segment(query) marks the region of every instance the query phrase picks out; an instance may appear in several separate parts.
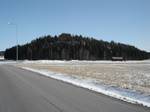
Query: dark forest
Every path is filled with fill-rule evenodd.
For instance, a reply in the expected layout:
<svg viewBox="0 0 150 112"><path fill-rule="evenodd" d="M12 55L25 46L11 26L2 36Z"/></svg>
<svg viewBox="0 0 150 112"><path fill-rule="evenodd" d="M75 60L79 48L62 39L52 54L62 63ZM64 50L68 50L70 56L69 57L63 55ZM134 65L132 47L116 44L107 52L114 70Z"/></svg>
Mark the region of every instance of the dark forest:
<svg viewBox="0 0 150 112"><path fill-rule="evenodd" d="M51 36L49 35L38 38L24 45L19 45L18 47L19 51L19 60L25 60L23 59L34 60L111 60L113 56L114 57L123 57L124 60L141 60L148 59L149 57L149 53L145 51L139 49L133 46L115 42L113 41L109 42L101 40L97 40L93 38L85 37L84 37L80 35L73 35L65 33L62 34L58 36ZM5 59L14 60L16 59L16 46L14 46L14 47L6 49L4 56L5 56Z"/></svg>

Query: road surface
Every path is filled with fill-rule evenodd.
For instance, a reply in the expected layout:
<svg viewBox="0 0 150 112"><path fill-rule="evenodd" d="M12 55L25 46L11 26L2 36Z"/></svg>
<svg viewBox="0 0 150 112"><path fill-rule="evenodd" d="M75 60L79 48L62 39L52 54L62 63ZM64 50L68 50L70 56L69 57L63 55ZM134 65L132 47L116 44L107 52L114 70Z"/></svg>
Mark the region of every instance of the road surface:
<svg viewBox="0 0 150 112"><path fill-rule="evenodd" d="M137 105L130 104L104 95L100 94L78 87L53 79L43 76L39 74L24 70L15 67L10 65L0 65L0 112L150 112L150 108L148 108Z"/></svg>

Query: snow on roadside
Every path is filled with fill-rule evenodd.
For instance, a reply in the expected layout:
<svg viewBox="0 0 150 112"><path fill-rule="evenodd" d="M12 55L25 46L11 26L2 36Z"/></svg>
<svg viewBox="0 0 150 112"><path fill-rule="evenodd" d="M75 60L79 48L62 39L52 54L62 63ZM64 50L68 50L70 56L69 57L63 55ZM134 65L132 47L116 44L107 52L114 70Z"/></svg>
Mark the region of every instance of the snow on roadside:
<svg viewBox="0 0 150 112"><path fill-rule="evenodd" d="M30 64L34 63L39 64L60 64L61 62L61 64L65 63L69 63L67 64L72 63L81 64L79 63L84 64L92 64L90 63L94 64L92 63L97 64L150 64L150 60L145 60L141 61L137 60L136 62L136 60L130 61L116 61L104 60L94 61L80 60L73 60L69 61L63 60L35 60L37 61L33 60L35 61L27 60L22 61L23 64Z"/></svg>
<svg viewBox="0 0 150 112"><path fill-rule="evenodd" d="M0 61L0 65L7 64L15 64L17 62L15 61L8 61L2 60L4 61Z"/></svg>
<svg viewBox="0 0 150 112"><path fill-rule="evenodd" d="M111 86L100 84L97 82L91 79L82 79L79 77L68 76L68 75L57 73L44 70L39 70L33 69L26 67L20 67L23 69L31 71L42 74L42 75L53 78L59 80L69 83L70 83L77 86L89 89L90 90L91 90L107 95L124 101L136 104L140 104L144 106L150 107L150 95L135 91L132 90L119 88Z"/></svg>

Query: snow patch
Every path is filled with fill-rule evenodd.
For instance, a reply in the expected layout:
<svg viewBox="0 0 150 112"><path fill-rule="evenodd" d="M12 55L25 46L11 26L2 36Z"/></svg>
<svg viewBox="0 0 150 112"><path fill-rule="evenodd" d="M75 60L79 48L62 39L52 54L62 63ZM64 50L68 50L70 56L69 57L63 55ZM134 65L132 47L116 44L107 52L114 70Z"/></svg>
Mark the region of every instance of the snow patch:
<svg viewBox="0 0 150 112"><path fill-rule="evenodd" d="M2 60L4 61L0 61L0 65L5 64L15 64L17 62L15 61L8 61Z"/></svg>
<svg viewBox="0 0 150 112"><path fill-rule="evenodd" d="M137 60L136 62L136 60L130 61L115 61L103 60L95 61L81 60L68 60L70 61L62 60L37 60L35 61L25 60L21 62L25 64L30 64L34 63L39 64L57 64L61 63L61 64L65 63L72 64L70 63L74 64L72 63L81 64L150 64L150 60L145 60L141 61Z"/></svg>
<svg viewBox="0 0 150 112"><path fill-rule="evenodd" d="M89 89L90 90L91 90L107 95L124 101L136 104L140 104L144 106L150 107L150 95L149 95L145 93L145 94L140 92L127 89L124 89L112 86L106 85L101 84L96 81L92 79L83 79L79 77L75 77L64 74L52 72L44 70L39 70L33 69L26 67L22 67L23 69L31 71L42 74L42 75L53 78L59 80L69 83L73 84L74 85Z"/></svg>

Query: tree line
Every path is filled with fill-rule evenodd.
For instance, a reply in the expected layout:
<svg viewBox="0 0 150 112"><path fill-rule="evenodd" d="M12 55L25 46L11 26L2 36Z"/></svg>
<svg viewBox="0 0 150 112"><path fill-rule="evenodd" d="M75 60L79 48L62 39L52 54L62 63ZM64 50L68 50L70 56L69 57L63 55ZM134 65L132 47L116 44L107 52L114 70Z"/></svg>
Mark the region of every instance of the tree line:
<svg viewBox="0 0 150 112"><path fill-rule="evenodd" d="M139 60L148 59L150 56L150 54L147 52L139 49L133 46L115 42L113 41L109 42L101 40L97 40L93 38L84 37L81 35L73 35L65 33L62 34L57 36L51 36L49 35L38 38L24 45L18 45L18 48L19 60L25 60L23 59L34 60L82 60L111 60L113 56L114 57L122 57L127 60ZM9 59L14 60L16 59L16 46L14 46L14 47L6 49L4 56L5 56L5 59Z"/></svg>

